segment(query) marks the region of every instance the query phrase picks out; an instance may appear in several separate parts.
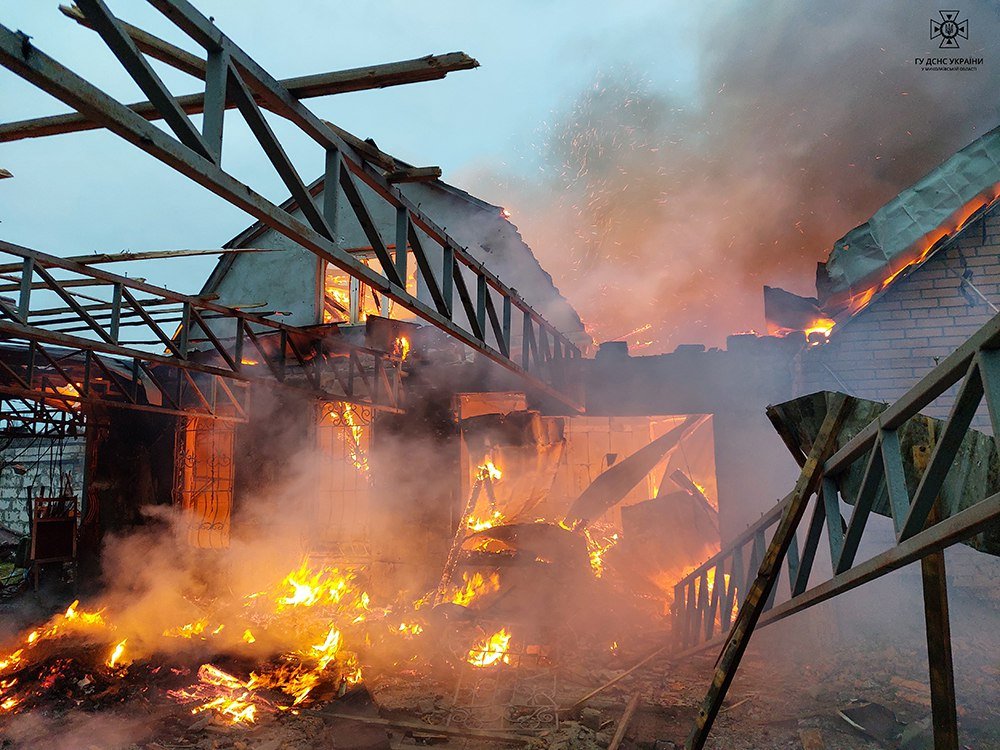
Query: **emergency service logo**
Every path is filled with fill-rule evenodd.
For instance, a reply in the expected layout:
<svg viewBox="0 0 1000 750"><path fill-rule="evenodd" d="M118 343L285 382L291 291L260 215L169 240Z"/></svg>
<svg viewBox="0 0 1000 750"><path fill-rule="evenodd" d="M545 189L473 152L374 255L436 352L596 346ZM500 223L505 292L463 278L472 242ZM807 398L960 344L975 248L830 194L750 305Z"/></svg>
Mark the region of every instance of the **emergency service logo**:
<svg viewBox="0 0 1000 750"><path fill-rule="evenodd" d="M940 20L930 19L930 40L940 39L939 49L960 49L959 38L969 40L969 19L959 20L960 10L939 10Z"/></svg>

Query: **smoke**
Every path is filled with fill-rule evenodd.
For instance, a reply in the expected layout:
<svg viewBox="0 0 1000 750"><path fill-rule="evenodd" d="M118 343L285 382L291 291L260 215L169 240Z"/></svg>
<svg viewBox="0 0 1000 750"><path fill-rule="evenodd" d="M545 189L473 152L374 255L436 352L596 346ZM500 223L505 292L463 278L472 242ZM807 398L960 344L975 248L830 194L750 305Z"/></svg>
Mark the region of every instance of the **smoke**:
<svg viewBox="0 0 1000 750"><path fill-rule="evenodd" d="M977 71L959 73L923 72L913 58L941 52L928 39L928 18L936 15L936 6L910 3L857 4L841 0L820 4L735 0L700 9L697 88L685 96L667 91L645 72L663 60L636 61L631 48L620 53L629 65L609 65L541 135L536 179L499 174L473 176L485 192L501 195L529 244L598 340L625 338L642 353L662 352L688 340L720 345L728 333L763 328L762 284L785 285L802 294L813 294L814 264L824 259L835 240L870 216L879 206L997 123L995 99L998 42L988 34L996 8L984 0L962 6L972 29L959 54L986 58ZM662 26L651 21L647 35L671 28L666 18Z"/></svg>
<svg viewBox="0 0 1000 750"><path fill-rule="evenodd" d="M150 717L148 713L141 718L120 716L106 714L92 715L79 712L71 712L57 720L34 713L27 713L15 716L5 728L5 738L19 750L124 750L147 738L150 731Z"/></svg>

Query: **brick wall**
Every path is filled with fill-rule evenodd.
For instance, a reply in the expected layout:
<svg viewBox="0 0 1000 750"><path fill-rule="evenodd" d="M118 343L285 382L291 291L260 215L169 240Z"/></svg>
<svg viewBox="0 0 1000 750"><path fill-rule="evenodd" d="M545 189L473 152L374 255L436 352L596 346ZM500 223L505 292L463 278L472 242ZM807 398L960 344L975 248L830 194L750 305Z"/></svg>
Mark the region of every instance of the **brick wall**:
<svg viewBox="0 0 1000 750"><path fill-rule="evenodd" d="M836 327L828 343L803 351L797 361L795 389L798 395L826 389L844 391L866 399L891 402L899 398L933 367L937 359L944 358L999 312L990 303L1000 309L1000 210L996 208L967 227L954 241L905 278L897 279L885 294L844 325ZM949 585L962 595L1000 602L1000 559L959 544L948 550ZM955 395L957 384L922 412L938 418L946 418ZM992 432L984 401L973 422L974 429ZM881 539L868 539L874 553L893 544L890 532ZM919 568L910 566L910 573L917 576Z"/></svg>
<svg viewBox="0 0 1000 750"><path fill-rule="evenodd" d="M855 317L835 328L828 343L805 350L799 357L795 390L799 395L820 390L839 390L872 400L891 402L903 395L914 384L998 312L1000 307L1000 211L997 207L965 228L950 244L937 252L928 262L893 283L886 292ZM954 389L938 398L925 412L936 417L946 417L954 396ZM984 403L973 425L978 429L990 430Z"/></svg>
<svg viewBox="0 0 1000 750"><path fill-rule="evenodd" d="M25 535L29 534L29 520L27 511L28 489L32 489L36 496L43 492L57 494L61 490L62 482L60 472L70 472L74 491L79 498L82 494L85 441L81 438L63 440L61 446L58 441L39 439L16 439L0 452L0 518L0 524L16 533ZM22 467L27 471L19 473Z"/></svg>

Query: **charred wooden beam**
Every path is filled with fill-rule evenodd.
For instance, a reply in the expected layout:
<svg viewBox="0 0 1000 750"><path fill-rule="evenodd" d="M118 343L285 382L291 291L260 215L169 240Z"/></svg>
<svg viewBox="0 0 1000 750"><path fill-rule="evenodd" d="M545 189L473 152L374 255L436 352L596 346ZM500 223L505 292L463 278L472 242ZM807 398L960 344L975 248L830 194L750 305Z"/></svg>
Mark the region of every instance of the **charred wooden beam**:
<svg viewBox="0 0 1000 750"><path fill-rule="evenodd" d="M476 68L480 63L462 51L439 55L428 55L420 58L289 78L280 81L295 98L311 98L441 79L451 72ZM4 142L97 129L103 126L82 115L73 113L0 124L0 142ZM130 24L120 21L120 26L139 50L179 70L201 79L206 78L206 63L194 55ZM205 97L203 93L175 96L176 103L186 115L201 114L205 108ZM127 105L137 114L149 120L161 119L162 114L152 102L144 101ZM76 7L60 6L60 10L71 19L89 28L94 28ZM265 99L255 95L258 106L266 106ZM235 108L236 102L227 100L226 109Z"/></svg>
<svg viewBox="0 0 1000 750"><path fill-rule="evenodd" d="M190 75L199 78L205 78L206 62L182 48L165 41L131 24L121 22L122 29L130 36L137 47L146 54ZM67 17L81 25L92 30L93 26L83 13L75 6L60 5L59 10Z"/></svg>
<svg viewBox="0 0 1000 750"><path fill-rule="evenodd" d="M387 182L383 173L304 105L287 87L270 75L205 16L184 0L150 0L151 5L211 55L226 51L229 56L229 77L238 77L267 109L286 119L327 151L327 164L336 163L336 152L340 153L341 164L390 207L407 212L409 228L442 249L444 263L440 291L444 309L434 309L393 282L388 271L378 272L345 252L322 233L293 216L221 168L218 163L199 154L34 47L27 36L0 26L0 64L243 210L311 252L404 307L476 351L525 379L538 391L577 411L581 408L575 395L564 393L553 358L579 358L582 352L518 294L495 276L395 186ZM481 276L504 305L517 309L530 344L537 334L543 344L522 358L520 363L487 342L484 336L457 320L452 302L453 278L456 263L477 279ZM411 238L420 282L430 289L433 273ZM548 338L559 342L555 357L548 350Z"/></svg>
<svg viewBox="0 0 1000 750"><path fill-rule="evenodd" d="M191 249L148 251L125 251L118 253L100 253L84 254L73 256L65 256L64 259L83 265L89 265L146 260L155 260L179 257L188 257L245 253L277 252L281 248L218 248L216 249ZM9 273L21 271L21 262L12 264L0 264L0 273ZM212 297L202 295L206 300Z"/></svg>
<svg viewBox="0 0 1000 750"><path fill-rule="evenodd" d="M0 241L0 251L23 259L18 302L0 298L0 338L28 341L29 347L44 343L82 350L91 356L101 353L134 360L138 367L163 365L177 369L246 382L267 377L264 369L247 371L240 355L245 337L257 346L269 370L276 358L283 372L287 356L285 343L293 349L294 364L329 375L326 381L319 380L311 386L289 385L324 400L344 400L390 410L399 410L399 360L385 353L330 338L328 328L293 328L264 317L274 311L253 314L214 303L206 296L192 297L140 281ZM371 367L392 378L387 388L343 395L327 391L325 385L341 377L336 363L337 355L351 355L351 373ZM99 299L66 290L77 282L113 284L113 299ZM33 309L30 291L36 287L58 295L66 307ZM212 345L199 352L195 359L189 359L192 325L199 327ZM227 344L205 323L226 318L237 328L235 338L226 335ZM126 341L121 338L122 327L141 327L156 337L151 341ZM150 343L167 347L173 357L136 348ZM318 356L298 345L298 340L312 341ZM55 279L52 272L71 273L85 278ZM180 322L179 330L172 336L162 324ZM26 393L31 391L30 378L19 383ZM273 334L261 349L264 334ZM96 304L86 306L79 300L88 299ZM87 337L72 335L85 330ZM225 365L213 362L216 355Z"/></svg>
<svg viewBox="0 0 1000 750"><path fill-rule="evenodd" d="M385 179L390 183L417 182L433 181L442 177L442 171L440 167L433 166L431 167L415 167L398 169L387 174Z"/></svg>

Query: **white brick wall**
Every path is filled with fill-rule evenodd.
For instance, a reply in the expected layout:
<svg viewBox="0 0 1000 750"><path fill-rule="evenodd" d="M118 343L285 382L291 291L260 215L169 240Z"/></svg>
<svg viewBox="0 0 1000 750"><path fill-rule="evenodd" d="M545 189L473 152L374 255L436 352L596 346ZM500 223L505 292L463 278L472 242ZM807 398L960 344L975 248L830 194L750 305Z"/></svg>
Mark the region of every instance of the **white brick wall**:
<svg viewBox="0 0 1000 750"><path fill-rule="evenodd" d="M36 493L58 494L62 487L62 473L70 473L74 493L82 498L85 441L81 438L59 441L44 439L35 440L19 438L0 452L0 525L20 534L27 534L29 530L27 507L29 487ZM28 469L23 475L13 469L16 464Z"/></svg>

